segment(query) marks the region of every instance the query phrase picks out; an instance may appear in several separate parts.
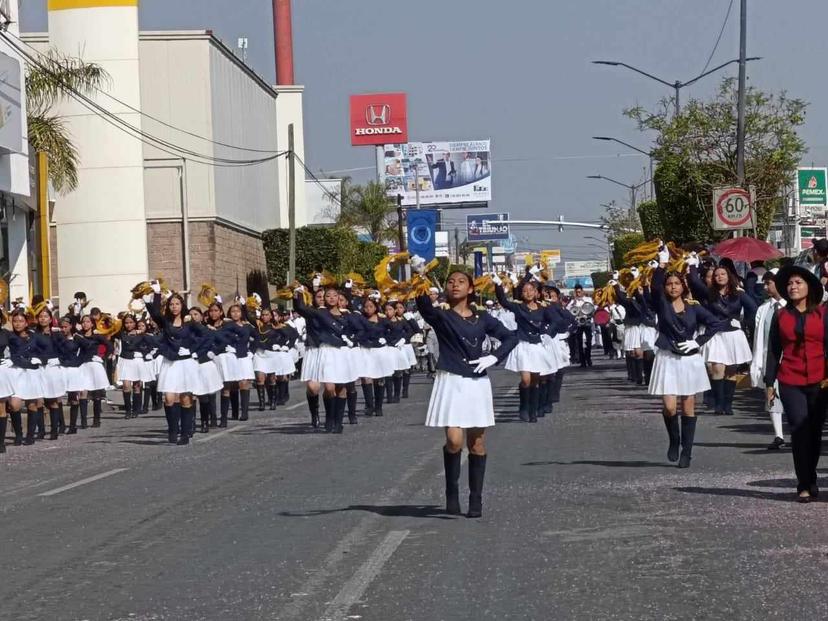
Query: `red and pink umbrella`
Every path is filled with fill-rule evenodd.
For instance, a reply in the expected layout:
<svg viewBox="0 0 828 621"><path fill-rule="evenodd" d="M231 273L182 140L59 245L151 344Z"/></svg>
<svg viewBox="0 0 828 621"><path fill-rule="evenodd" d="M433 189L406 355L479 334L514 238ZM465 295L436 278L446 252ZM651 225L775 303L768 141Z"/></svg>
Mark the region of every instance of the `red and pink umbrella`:
<svg viewBox="0 0 828 621"><path fill-rule="evenodd" d="M726 240L718 244L712 249L712 253L721 257L726 257L736 261L750 262L755 261L761 261L779 258L784 254L767 242L762 240L750 237L740 237Z"/></svg>

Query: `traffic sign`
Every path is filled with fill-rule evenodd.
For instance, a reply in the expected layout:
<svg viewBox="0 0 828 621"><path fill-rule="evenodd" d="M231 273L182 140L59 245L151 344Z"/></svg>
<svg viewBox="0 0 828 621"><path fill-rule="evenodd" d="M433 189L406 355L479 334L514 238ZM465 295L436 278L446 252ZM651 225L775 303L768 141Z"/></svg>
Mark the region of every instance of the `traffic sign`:
<svg viewBox="0 0 828 621"><path fill-rule="evenodd" d="M713 230L733 230L749 228L753 227L752 210L755 200L755 189L752 185L749 191L739 187L717 188L713 190Z"/></svg>

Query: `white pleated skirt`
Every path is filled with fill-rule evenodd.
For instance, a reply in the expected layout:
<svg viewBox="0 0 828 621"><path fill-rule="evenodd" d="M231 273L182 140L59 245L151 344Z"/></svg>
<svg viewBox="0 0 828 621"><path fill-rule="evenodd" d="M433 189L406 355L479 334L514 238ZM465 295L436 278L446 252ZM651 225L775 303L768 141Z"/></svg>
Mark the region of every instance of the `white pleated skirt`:
<svg viewBox="0 0 828 621"><path fill-rule="evenodd" d="M647 326L640 326L641 342L641 349L645 351L656 351L656 343L658 336L658 332L655 327Z"/></svg>
<svg viewBox="0 0 828 621"><path fill-rule="evenodd" d="M561 368L564 368L570 366L570 359L571 355L569 343L567 334L561 334L556 337L560 353L562 363Z"/></svg>
<svg viewBox="0 0 828 621"><path fill-rule="evenodd" d="M417 358L416 353L412 344L408 343L402 347L402 350L405 354L407 358L409 368L415 366L417 363Z"/></svg>
<svg viewBox="0 0 828 621"><path fill-rule="evenodd" d="M40 373L41 369L29 369L13 367L9 370L12 376L13 392L13 396L22 400L34 400L43 398L44 389L43 382L43 375Z"/></svg>
<svg viewBox="0 0 828 621"><path fill-rule="evenodd" d="M300 377L300 381L306 382L309 381L317 381L316 377L319 365L319 361L321 354L319 348L313 347L307 347L304 353L303 362Z"/></svg>
<svg viewBox="0 0 828 621"><path fill-rule="evenodd" d="M199 371L199 365L197 361L192 358L187 358L180 360L173 361L162 358L161 370L158 377L158 382L157 389L159 393L172 393L177 394L192 393L196 390L201 390Z"/></svg>
<svg viewBox="0 0 828 621"><path fill-rule="evenodd" d="M11 367L0 367L0 399L5 399L13 395L15 391L13 381L15 373Z"/></svg>
<svg viewBox="0 0 828 621"><path fill-rule="evenodd" d="M120 357L116 367L117 377L122 381L139 382L154 381L154 376L147 362L141 357L134 359L129 359Z"/></svg>
<svg viewBox="0 0 828 621"><path fill-rule="evenodd" d="M58 399L66 394L66 378L64 369L59 366L51 366L41 367L40 371L42 376L42 381L43 391L42 397L45 399Z"/></svg>
<svg viewBox="0 0 828 621"><path fill-rule="evenodd" d="M565 361L564 361L562 348L559 346L559 342L556 338L549 335L542 335L541 340L544 347L553 359L556 371L563 367L568 366L568 353Z"/></svg>
<svg viewBox="0 0 828 621"><path fill-rule="evenodd" d="M447 427L476 428L495 426L493 398L491 383L487 376L469 378L439 370L438 369L432 391L426 417L425 425L429 427Z"/></svg>
<svg viewBox="0 0 828 621"><path fill-rule="evenodd" d="M520 341L516 347L510 352L505 364L505 368L511 371L520 372L540 373L542 375L547 375L557 372L556 359L541 343L531 343L524 341Z"/></svg>
<svg viewBox="0 0 828 621"><path fill-rule="evenodd" d="M737 365L752 362L752 353L745 334L740 330L725 332L720 332L714 335L701 349L705 362L729 365Z"/></svg>
<svg viewBox="0 0 828 621"><path fill-rule="evenodd" d="M393 346L389 348L392 352L394 363L395 371L404 371L410 369L410 364L408 354L403 350L405 348Z"/></svg>
<svg viewBox="0 0 828 621"><path fill-rule="evenodd" d="M195 395L199 396L212 394L217 392L223 388L223 381L217 366L213 359L206 362L198 363L195 378L195 386L191 392Z"/></svg>
<svg viewBox="0 0 828 621"><path fill-rule="evenodd" d="M339 348L321 344L320 348L307 348L302 370L302 381L312 381L320 383L347 384L359 378L359 370L352 365L352 357L347 348Z"/></svg>
<svg viewBox="0 0 828 621"><path fill-rule="evenodd" d="M254 356L253 363L254 373L275 374L280 376L287 375L292 375L295 371L295 365L293 357L290 352L275 351L269 350L258 350Z"/></svg>
<svg viewBox="0 0 828 621"><path fill-rule="evenodd" d="M98 362L91 361L82 364L78 369L80 377L78 381L84 385L83 390L87 391L104 390L108 388L110 384L103 364Z"/></svg>
<svg viewBox="0 0 828 621"><path fill-rule="evenodd" d="M85 376L81 371L80 367L63 367L64 379L67 392L81 392L86 390Z"/></svg>
<svg viewBox="0 0 828 621"><path fill-rule="evenodd" d="M236 382L240 381L251 380L255 378L255 373L253 367L253 355L249 353L246 357L240 358L234 353L227 353L225 352L216 357L215 361L224 382Z"/></svg>
<svg viewBox="0 0 828 621"><path fill-rule="evenodd" d="M397 349L386 346L375 348L360 348L361 360L359 367L360 377L372 379L381 379L392 375L396 371L398 356L392 351Z"/></svg>
<svg viewBox="0 0 828 621"><path fill-rule="evenodd" d="M656 354L648 391L652 395L692 396L710 389L710 385L704 361L700 354L681 356L670 351L659 349Z"/></svg>

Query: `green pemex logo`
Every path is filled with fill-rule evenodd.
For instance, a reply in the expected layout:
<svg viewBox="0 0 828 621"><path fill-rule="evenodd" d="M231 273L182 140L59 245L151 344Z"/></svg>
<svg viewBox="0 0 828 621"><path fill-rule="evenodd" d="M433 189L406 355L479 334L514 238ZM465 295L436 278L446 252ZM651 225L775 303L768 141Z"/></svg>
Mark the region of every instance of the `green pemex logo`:
<svg viewBox="0 0 828 621"><path fill-rule="evenodd" d="M799 203L801 206L822 207L828 206L828 192L826 174L826 168L804 168L798 170L798 185Z"/></svg>

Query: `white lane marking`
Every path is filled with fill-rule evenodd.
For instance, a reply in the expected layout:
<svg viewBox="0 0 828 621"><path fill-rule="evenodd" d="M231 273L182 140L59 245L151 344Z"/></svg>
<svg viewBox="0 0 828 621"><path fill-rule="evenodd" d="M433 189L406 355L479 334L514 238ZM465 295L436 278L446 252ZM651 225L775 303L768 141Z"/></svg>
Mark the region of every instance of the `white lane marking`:
<svg viewBox="0 0 828 621"><path fill-rule="evenodd" d="M196 441L200 443L212 441L224 436L224 435L232 433L248 427L248 425L239 425L219 432L208 434L208 435L199 437Z"/></svg>
<svg viewBox="0 0 828 621"><path fill-rule="evenodd" d="M358 602L370 585L380 572L385 564L411 531L404 530L402 531L391 531L379 545L365 562L345 584L337 595L327 608L322 616L323 620L338 621L348 618L347 613L354 604Z"/></svg>
<svg viewBox="0 0 828 621"><path fill-rule="evenodd" d="M466 462L468 458L468 451L462 451L461 460L461 468L463 467ZM445 471L443 470L438 473L438 478L440 477L444 477L445 475Z"/></svg>
<svg viewBox="0 0 828 621"><path fill-rule="evenodd" d="M296 409L297 409L306 403L300 402L286 408L284 409L287 411L292 411Z"/></svg>
<svg viewBox="0 0 828 621"><path fill-rule="evenodd" d="M128 468L118 468L92 476L61 487L38 494L38 496L48 497L97 481L128 470Z"/></svg>

